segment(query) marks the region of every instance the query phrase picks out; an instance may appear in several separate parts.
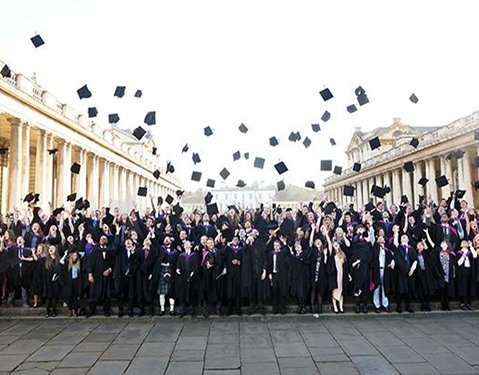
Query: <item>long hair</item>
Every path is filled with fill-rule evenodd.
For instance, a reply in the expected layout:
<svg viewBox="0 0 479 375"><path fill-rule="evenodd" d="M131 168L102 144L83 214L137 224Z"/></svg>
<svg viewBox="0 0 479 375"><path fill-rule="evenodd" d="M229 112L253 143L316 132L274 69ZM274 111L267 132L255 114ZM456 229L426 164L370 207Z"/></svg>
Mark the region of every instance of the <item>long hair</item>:
<svg viewBox="0 0 479 375"><path fill-rule="evenodd" d="M49 252L50 247L49 246L47 253L47 255L45 261L45 268L48 270L52 270L52 269L54 266L54 262ZM55 248L55 259L58 263L59 257L59 255L58 250L56 246L52 246Z"/></svg>
<svg viewBox="0 0 479 375"><path fill-rule="evenodd" d="M71 271L73 264L74 264L72 254L70 254L68 262L68 271ZM75 263L78 269L78 273L80 273L81 267L81 262L80 258L77 252L77 259Z"/></svg>
<svg viewBox="0 0 479 375"><path fill-rule="evenodd" d="M335 251L335 255L337 255L341 262L344 263L346 258L346 256L344 252L338 242L338 248L333 251ZM334 247L333 248L334 250Z"/></svg>

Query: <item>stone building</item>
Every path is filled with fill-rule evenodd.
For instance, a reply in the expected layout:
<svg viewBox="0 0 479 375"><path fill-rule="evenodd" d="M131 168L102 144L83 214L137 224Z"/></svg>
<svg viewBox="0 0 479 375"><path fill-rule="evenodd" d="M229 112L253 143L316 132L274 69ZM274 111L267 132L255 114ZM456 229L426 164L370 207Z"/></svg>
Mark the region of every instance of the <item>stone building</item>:
<svg viewBox="0 0 479 375"><path fill-rule="evenodd" d="M479 153L479 143L475 138L475 132L479 130L479 110L466 117L461 118L448 125L433 128L415 127L403 123L397 118L389 127L379 128L366 134L356 128L346 152L349 165L343 170L341 175L333 175L327 178L323 185L326 194L329 198L342 204L353 203L359 208L371 200L378 201L371 194L372 185L391 187L391 192L384 197L384 201L388 204L400 202L402 194L408 196L410 202L418 204L419 195L429 194L436 203L443 197L447 198L452 190L462 189L466 191L464 198L472 205L479 208L479 195L474 186L474 182L479 179L478 170L475 163ZM445 174L450 184L440 189L434 179ZM382 145L379 149L371 150L368 141L378 136ZM355 189L353 197L343 196L344 185L352 185ZM413 162L414 172L407 172L404 168L404 164L409 161ZM424 187L417 183L422 176L430 180ZM409 143L413 137L420 141L416 149ZM355 162L362 164L359 172L354 172L352 168Z"/></svg>
<svg viewBox="0 0 479 375"><path fill-rule="evenodd" d="M78 197L88 199L93 209L107 206L118 207L125 210L131 207L135 201L140 210L150 204L150 199L146 197L137 197L138 186L148 186L148 195L157 196L174 195L175 191L181 188L179 182L162 168L165 162L160 159L159 152L153 156L154 140L149 132L140 142L129 133L114 126L104 130L84 116L76 111L36 83L36 78L30 79L21 74L12 71L10 79L0 75L0 213L4 214L22 206L23 199L29 192L40 193L39 205L44 209L60 206L66 202L66 196L76 191ZM74 162L81 164L80 174L71 173L70 168ZM160 179L155 179L152 173L156 168L161 171ZM56 149L55 154L47 151ZM5 65L0 60L0 67Z"/></svg>

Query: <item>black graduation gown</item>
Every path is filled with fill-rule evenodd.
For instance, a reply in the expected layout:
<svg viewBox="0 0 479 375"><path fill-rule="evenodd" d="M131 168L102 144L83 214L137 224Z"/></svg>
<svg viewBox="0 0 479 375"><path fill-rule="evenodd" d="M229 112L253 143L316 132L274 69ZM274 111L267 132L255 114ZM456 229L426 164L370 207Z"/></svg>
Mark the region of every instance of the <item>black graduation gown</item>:
<svg viewBox="0 0 479 375"><path fill-rule="evenodd" d="M456 281L456 297L466 297L468 289L470 290L470 296L475 298L477 294L476 285L478 277L477 274L477 266L476 259L474 259L470 252L468 256L470 267L468 268L465 267L465 261L460 265L458 263L462 256L462 252L458 251L456 254Z"/></svg>
<svg viewBox="0 0 479 375"><path fill-rule="evenodd" d="M176 263L175 276L176 280L175 284L177 301L181 304L196 304L197 286L198 288L197 282L199 279L199 264L200 262L198 254L192 252L188 255L182 252L179 256ZM178 275L176 270L180 269L180 275ZM192 271L193 275L191 276Z"/></svg>
<svg viewBox="0 0 479 375"><path fill-rule="evenodd" d="M383 281L384 295L388 296L393 293L393 281L394 271L389 266L394 259L394 253L388 248L384 246L385 252L385 261L384 268ZM376 243L373 248L372 271L372 280L375 289L381 285L380 270L379 255L380 257L380 246Z"/></svg>
<svg viewBox="0 0 479 375"><path fill-rule="evenodd" d="M449 262L448 285L448 295L451 299L454 295L455 289L455 280L454 276L456 275L456 266L457 268L456 259L456 255L453 253L449 253ZM444 288L446 282L444 279L445 274L440 259L440 248L436 247L433 251L434 256L434 260L438 267L441 273L441 277L438 282L439 288Z"/></svg>
<svg viewBox="0 0 479 375"><path fill-rule="evenodd" d="M110 247L101 248L101 247L97 245L92 249L87 266L88 267L87 271L93 275L94 283L90 285L90 296L93 303L97 303L105 299L109 300L111 297L113 285L113 272L108 275L110 276L103 276L103 272L111 268L114 272L115 256L115 250Z"/></svg>
<svg viewBox="0 0 479 375"><path fill-rule="evenodd" d="M166 292L171 298L174 298L175 290L175 280L174 273L176 269L176 262L180 253L176 249L170 248L161 247L155 261L153 269L153 282L152 287L158 290L160 283L160 278L164 278L166 273L162 270L162 264L169 264L168 271L170 275ZM165 281L166 279L162 280Z"/></svg>
<svg viewBox="0 0 479 375"><path fill-rule="evenodd" d="M265 280L261 280L263 271L267 269L266 248L264 242L260 239L256 239L253 243L245 246L245 254L243 258L243 275L242 280L244 295L248 298L250 302L263 303L270 294L270 281L266 274Z"/></svg>
<svg viewBox="0 0 479 375"><path fill-rule="evenodd" d="M234 299L241 298L242 294L242 271L244 250L240 244L237 248L235 248L228 246L225 249L224 254L225 264L227 269L226 280L226 291L228 299ZM233 264L233 260L239 261L239 264Z"/></svg>
<svg viewBox="0 0 479 375"><path fill-rule="evenodd" d="M410 294L414 293L415 288L414 277L415 279L414 273L411 277L408 275L410 268L414 261L417 261L417 254L415 248L409 247L408 255L409 259L409 266L407 263L404 255L405 249L401 244L397 247L393 246L392 245L393 250L395 262L395 285L394 285L396 294ZM417 272L417 264L415 273Z"/></svg>
<svg viewBox="0 0 479 375"><path fill-rule="evenodd" d="M304 251L299 254L291 255L290 259L291 275L291 287L290 289L291 295L299 299L304 300L306 299L309 288L309 280L309 266L310 268L309 259L309 252Z"/></svg>
<svg viewBox="0 0 479 375"><path fill-rule="evenodd" d="M31 280L33 276L33 262L25 261L21 261L18 255L19 249L16 245L8 248L9 267L7 271L7 285L9 291L13 291L21 286L27 289L31 287ZM29 248L23 247L23 256L27 258L32 256L32 252Z"/></svg>
<svg viewBox="0 0 479 375"><path fill-rule="evenodd" d="M332 283L333 277L335 281L336 278L329 269L327 262L325 264L324 254L322 250L312 247L309 253L309 270L310 284L315 290L317 294L323 296L326 290L332 290L328 285ZM327 260L329 260L329 256Z"/></svg>
<svg viewBox="0 0 479 375"><path fill-rule="evenodd" d="M338 288L337 277L337 268L334 253L328 256L326 265L327 281L327 290L331 293L333 290ZM342 286L342 292L343 296L346 295L349 279L348 281L349 265L346 258L342 266L343 275Z"/></svg>
<svg viewBox="0 0 479 375"><path fill-rule="evenodd" d="M46 261L46 257L40 259L40 272L39 272L42 283L43 299L57 299L60 295L61 288L60 277L62 271L61 269L62 265L56 260L55 264L49 269L45 268Z"/></svg>
<svg viewBox="0 0 479 375"><path fill-rule="evenodd" d="M460 242L458 234L456 228L451 225L448 226L449 238L448 236L451 251L455 252L460 250ZM444 233L444 229L441 224L432 224L432 238L435 244L438 245L444 240L447 239Z"/></svg>
<svg viewBox="0 0 479 375"><path fill-rule="evenodd" d="M273 261L274 251L269 253L268 260L268 275L273 274L273 283L276 283L279 288L280 295L285 296L287 295L288 285L288 268L289 258L291 255L289 250L287 247L283 247L277 254L276 268L277 272L273 273Z"/></svg>
<svg viewBox="0 0 479 375"><path fill-rule="evenodd" d="M74 298L78 298L80 295L82 289L82 285L81 266L76 279L73 279L72 274L72 270L68 270L68 263L66 263L61 267L60 276L60 283L65 301L68 303L70 301Z"/></svg>
<svg viewBox="0 0 479 375"><path fill-rule="evenodd" d="M144 248L137 251L139 255L139 263L137 281L137 292L138 298L148 303L152 302L154 294L156 294L157 288L153 286L152 280L149 280L149 276L153 274L153 271L156 259L158 256L158 252L157 248L150 247L147 257L145 254L145 250Z"/></svg>
<svg viewBox="0 0 479 375"><path fill-rule="evenodd" d="M199 271L200 273L200 278L199 295L200 301L210 305L216 302L218 298L216 288L216 279L221 271L220 272L220 267L217 267L217 259L216 254L217 250L210 251L205 248L201 254L200 267Z"/></svg>
<svg viewBox="0 0 479 375"><path fill-rule="evenodd" d="M125 247L121 246L118 250L115 260L115 265L113 269L114 286L115 294L119 302L126 301L132 302L137 300L137 283L138 271L140 264L140 255L138 251L131 252L130 256L128 258L128 251Z"/></svg>
<svg viewBox="0 0 479 375"><path fill-rule="evenodd" d="M415 273L414 271L416 290L419 295L433 295L437 292L440 287L440 277L442 276L439 272L433 259L433 254L431 254L431 250L423 250L422 253L423 258L425 267L425 271L421 269L419 261L419 253L418 256L418 262Z"/></svg>
<svg viewBox="0 0 479 375"><path fill-rule="evenodd" d="M353 286L353 292L357 294L360 290L363 293L368 292L370 287L370 271L372 260L372 244L365 239L366 238L358 237L353 241L352 248L352 253L349 267L352 278ZM359 259L360 263L354 267L351 265Z"/></svg>

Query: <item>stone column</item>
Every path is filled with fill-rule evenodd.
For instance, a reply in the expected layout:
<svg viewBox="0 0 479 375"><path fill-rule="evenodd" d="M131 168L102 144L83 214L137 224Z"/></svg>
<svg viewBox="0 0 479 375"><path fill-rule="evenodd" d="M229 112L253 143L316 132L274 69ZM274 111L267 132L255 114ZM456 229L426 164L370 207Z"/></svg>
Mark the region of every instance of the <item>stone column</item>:
<svg viewBox="0 0 479 375"><path fill-rule="evenodd" d="M54 149L54 137L52 133L48 133L46 138L47 138L47 155L46 170L47 168L46 175L46 186L45 195L43 196L44 202L46 208L50 204L54 207L55 199L53 195L54 190L53 169L53 165L54 155L48 153L48 150Z"/></svg>
<svg viewBox="0 0 479 375"><path fill-rule="evenodd" d="M137 189L135 189L134 180L134 172L130 171L128 173L128 188L130 193L129 196L128 202L128 207L133 207L133 205L136 199L137 195Z"/></svg>
<svg viewBox="0 0 479 375"><path fill-rule="evenodd" d="M15 208L20 209L23 199L21 195L22 192L20 188L22 185L22 152L23 154L22 145L22 127L18 118L7 119L10 124L10 137L9 160L8 164L9 166L8 208L8 212L13 212Z"/></svg>
<svg viewBox="0 0 479 375"><path fill-rule="evenodd" d="M416 206L419 202L419 194L424 195L423 191L422 186L418 184L418 182L422 175L422 163L417 161L414 165L413 178L412 185L413 199L411 199L411 203L412 201L416 208Z"/></svg>
<svg viewBox="0 0 479 375"><path fill-rule="evenodd" d="M427 184L427 194L429 194L434 202L438 203L438 190L436 182L435 183L436 173L435 160L433 156L432 158L428 159L425 161L426 171L426 177L429 181Z"/></svg>
<svg viewBox="0 0 479 375"><path fill-rule="evenodd" d="M65 140L61 140L59 143L59 154L57 160L57 169L56 173L57 177L57 198L56 205L58 206L66 203L67 195L71 194L71 174L70 170L71 166L70 162L71 160L71 148Z"/></svg>
<svg viewBox="0 0 479 375"><path fill-rule="evenodd" d="M22 136L22 141L23 145L22 148L23 152L22 171L21 197L23 197L30 192L30 176L31 174L30 169L31 165L30 160L30 138L31 126L27 123L22 123L22 129L23 127Z"/></svg>
<svg viewBox="0 0 479 375"><path fill-rule="evenodd" d="M113 199L114 205L120 208L120 201L119 203L120 195L120 191L119 187L120 187L119 166L115 164L113 164L113 177L112 181L113 185Z"/></svg>
<svg viewBox="0 0 479 375"><path fill-rule="evenodd" d="M81 166L79 174L76 177L76 190L78 198L83 197L85 200L87 197L87 182L88 164L86 161L86 150L80 147L79 150L79 157L78 162Z"/></svg>
<svg viewBox="0 0 479 375"><path fill-rule="evenodd" d="M474 182L471 171L471 165L474 161L474 157L468 149L465 153L463 158L457 160L458 162L459 184L460 184L459 189L463 189L467 191L463 199L467 201L469 205L469 207L473 207L473 200L472 187L471 183Z"/></svg>
<svg viewBox="0 0 479 375"><path fill-rule="evenodd" d="M442 155L440 158L441 174L446 176L449 182L449 184L441 188L441 198L447 199L450 195L450 193L451 189L450 184L452 184L452 177L450 165L450 161L446 160L446 156Z"/></svg>
<svg viewBox="0 0 479 375"><path fill-rule="evenodd" d="M45 131L40 130L37 138L35 172L35 192L40 194L40 205L43 210L48 210L48 206L49 198L47 194L47 189L48 167L47 163L48 159L48 142Z"/></svg>
<svg viewBox="0 0 479 375"><path fill-rule="evenodd" d="M368 183L366 179L365 179L361 181L362 186L363 200L363 206L367 204L369 201L369 194Z"/></svg>
<svg viewBox="0 0 479 375"><path fill-rule="evenodd" d="M90 167L89 172L90 170L89 176L90 174L88 193L88 199L90 203L92 209L98 209L99 199L99 157L91 152L90 157L90 161L89 165Z"/></svg>
<svg viewBox="0 0 479 375"><path fill-rule="evenodd" d="M392 194L393 199L392 197L393 202L391 203L398 205L400 202L401 195L402 195L400 182L399 175L399 170L395 168L392 172L392 188L391 186Z"/></svg>
<svg viewBox="0 0 479 375"><path fill-rule="evenodd" d="M104 207L108 207L110 203L111 198L110 195L110 162L105 159L101 159L103 160L101 177L102 185L102 201L101 205Z"/></svg>
<svg viewBox="0 0 479 375"><path fill-rule="evenodd" d="M363 198L362 185L361 181L357 181L355 185L356 185L355 196L356 194L356 205L355 209L358 210L363 206Z"/></svg>
<svg viewBox="0 0 479 375"><path fill-rule="evenodd" d="M410 203L414 204L414 198L412 193L411 182L411 174L409 173L403 168L402 171L402 195L406 195L409 200Z"/></svg>
<svg viewBox="0 0 479 375"><path fill-rule="evenodd" d="M392 188L391 175L389 171L386 171L384 175L384 186L391 188L391 192L390 193L385 195L384 200L387 207L389 208L391 204L392 198Z"/></svg>
<svg viewBox="0 0 479 375"><path fill-rule="evenodd" d="M127 207L127 192L126 187L127 189L126 174L126 170L125 168L121 168L120 173L120 206L122 207L122 211L125 211L129 209L129 207Z"/></svg>

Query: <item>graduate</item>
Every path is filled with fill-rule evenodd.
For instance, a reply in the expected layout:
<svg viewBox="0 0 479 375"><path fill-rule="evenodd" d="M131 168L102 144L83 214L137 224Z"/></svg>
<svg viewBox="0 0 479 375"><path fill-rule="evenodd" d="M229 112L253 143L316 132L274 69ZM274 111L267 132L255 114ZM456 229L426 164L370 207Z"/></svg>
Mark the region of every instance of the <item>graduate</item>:
<svg viewBox="0 0 479 375"><path fill-rule="evenodd" d="M137 281L137 289L140 308L139 316L144 316L146 307L148 307L150 316L154 316L154 308L156 293L156 289L153 285L152 278L153 270L156 259L158 255L158 250L156 246L152 248L153 242L147 237L143 242L143 246L141 250L138 250L139 256L139 261L138 274L136 279Z"/></svg>
<svg viewBox="0 0 479 375"><path fill-rule="evenodd" d="M456 263L456 254L450 251L447 241L441 241L439 249L435 249L436 258L440 265L442 270L442 277L439 283L440 289L441 303L441 307L443 311L451 311L450 304L449 305L450 300L454 295L454 287L455 283L454 279Z"/></svg>
<svg viewBox="0 0 479 375"><path fill-rule="evenodd" d="M61 268L58 250L55 245L50 245L47 251L47 255L41 261L42 266L40 274L41 280L43 284L42 291L43 289L43 297L46 307L46 313L44 317L57 316L57 303L60 293L61 288L59 279L60 279Z"/></svg>
<svg viewBox="0 0 479 375"><path fill-rule="evenodd" d="M160 309L160 316L165 315L165 304L167 297L169 303L170 315L175 315L175 297L174 293L175 291L173 274L176 268L176 263L179 253L175 248L172 248L171 240L169 236L164 238L163 245L155 262L153 274L154 274L154 280L157 284L157 289L159 297Z"/></svg>
<svg viewBox="0 0 479 375"><path fill-rule="evenodd" d="M397 307L396 310L399 314L403 312L402 303L404 300L406 310L410 313L415 312L411 305L411 300L413 297L415 290L415 282L414 272L416 271L417 263L417 254L414 248L409 245L409 237L404 233L399 239L399 228L397 225L393 227L393 243L392 241L395 264L395 283Z"/></svg>
<svg viewBox="0 0 479 375"><path fill-rule="evenodd" d="M332 250L329 257L328 264L328 277L329 275L328 287L331 291L332 300L334 313L344 313L344 295L349 281L348 264L346 255L343 251L339 242L335 241L329 242L328 246L331 246Z"/></svg>
<svg viewBox="0 0 479 375"><path fill-rule="evenodd" d="M82 287L81 288L82 280L81 274L82 268L82 264L79 253L74 249L69 255L68 260L61 268L60 275L60 284L63 291L64 298L69 312L69 317L78 317L79 303Z"/></svg>
<svg viewBox="0 0 479 375"><path fill-rule="evenodd" d="M288 260L291 255L289 249L286 244L286 241L283 237L282 241L276 239L273 243L273 251L269 254L268 261L268 276L271 283L272 294L273 314L279 314L277 313L286 314L286 302L288 278Z"/></svg>
<svg viewBox="0 0 479 375"><path fill-rule="evenodd" d="M236 314L241 315L242 281L242 269L244 254L244 250L238 236L234 235L231 242L225 247L224 256L226 271L226 284L228 303L228 315L233 314L233 310ZM230 219L234 219L236 218L233 214Z"/></svg>
<svg viewBox="0 0 479 375"><path fill-rule="evenodd" d="M245 294L248 297L251 309L250 314L258 313L263 314L265 311L264 304L270 293L270 282L267 276L267 260L266 247L262 239L257 237L259 233L251 230L247 236L245 247L245 256L243 262L243 269L242 280L243 288L247 288Z"/></svg>
<svg viewBox="0 0 479 375"><path fill-rule="evenodd" d="M456 284L456 294L461 300L460 308L465 311L474 309L472 305L472 299L476 297L476 289L478 277L477 272L477 262L478 256L476 251L472 245L472 242L463 240L460 245L460 247L456 254L457 269Z"/></svg>
<svg viewBox="0 0 479 375"><path fill-rule="evenodd" d="M216 281L220 267L217 255L218 251L215 246L214 240L205 236L205 246L202 250L201 255L201 259L199 267L200 279L199 284L199 300L201 301L203 308L203 313L204 319L208 317L218 300L216 290Z"/></svg>
<svg viewBox="0 0 479 375"><path fill-rule="evenodd" d="M20 290L22 302L22 307L29 307L28 300L28 290L30 290L33 277L33 260L32 252L30 248L25 247L25 242L23 237L19 236L15 244L8 249L9 261L9 268L7 272L7 282L9 294L8 293L7 305L12 305L16 292Z"/></svg>
<svg viewBox="0 0 479 375"><path fill-rule="evenodd" d="M386 243L384 235L379 235L373 249L372 274L372 281L374 285L373 298L374 309L376 313L380 313L382 310L388 313L392 312L389 306L389 297L392 293L393 285L393 276L395 267L394 254L386 245Z"/></svg>
<svg viewBox="0 0 479 375"><path fill-rule="evenodd" d="M301 241L297 241L292 249L290 260L289 262L291 270L291 295L297 299L298 303L298 314L306 314L306 301L309 288L309 253L304 251Z"/></svg>
<svg viewBox="0 0 479 375"><path fill-rule="evenodd" d="M314 240L314 244L309 253L309 269L310 285L310 306L311 304L313 314L317 317L323 312L323 297L328 289L328 281L330 276L333 278L332 272L327 272L327 268L329 257L329 253L328 248L323 246L322 240L318 238Z"/></svg>
<svg viewBox="0 0 479 375"><path fill-rule="evenodd" d="M368 230L364 225L358 225L356 228L356 235L352 243L352 251L349 268L349 274L351 277L356 307L356 313L367 313L367 298L369 291L370 283L369 277L372 260L372 228Z"/></svg>
<svg viewBox="0 0 479 375"><path fill-rule="evenodd" d="M179 254L176 264L176 280L175 284L176 292L175 296L178 303L181 317L183 317L186 313L187 305L191 310L191 315L193 318L196 314L195 308L197 307L198 295L198 290L199 268L200 262L198 254L192 252L192 243L188 240L183 243L184 251Z"/></svg>

